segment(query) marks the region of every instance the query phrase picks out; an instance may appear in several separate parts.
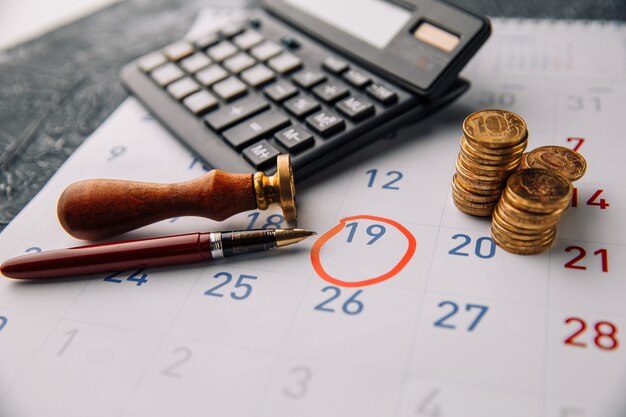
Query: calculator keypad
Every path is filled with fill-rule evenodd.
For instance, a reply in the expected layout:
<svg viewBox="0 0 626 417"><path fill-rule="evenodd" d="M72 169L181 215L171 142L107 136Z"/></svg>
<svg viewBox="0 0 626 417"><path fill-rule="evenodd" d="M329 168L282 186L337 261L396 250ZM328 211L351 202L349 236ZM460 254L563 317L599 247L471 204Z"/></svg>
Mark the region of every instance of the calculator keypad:
<svg viewBox="0 0 626 417"><path fill-rule="evenodd" d="M237 26L229 27L215 34L207 35L191 43L184 41L174 43L161 50L144 56L137 61L137 66L192 114L203 119L208 131L214 132L235 152L256 169L271 167L278 154L287 152L299 157L331 141L333 137L378 114L398 100L397 93L368 73L340 58L326 54L321 56L317 62L304 59L297 54L305 48L299 39L290 35L269 39L260 32L260 25L254 29Z"/></svg>

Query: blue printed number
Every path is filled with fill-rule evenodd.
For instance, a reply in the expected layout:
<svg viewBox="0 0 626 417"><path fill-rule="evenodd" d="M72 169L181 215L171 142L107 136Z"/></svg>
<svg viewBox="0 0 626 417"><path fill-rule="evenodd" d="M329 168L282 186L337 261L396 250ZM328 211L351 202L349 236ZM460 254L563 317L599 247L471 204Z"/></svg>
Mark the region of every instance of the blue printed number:
<svg viewBox="0 0 626 417"><path fill-rule="evenodd" d="M201 166L202 170L206 171L207 172L211 170L211 168L205 164L196 156L192 155L192 161L188 167L190 170L194 168L194 166L199 165Z"/></svg>
<svg viewBox="0 0 626 417"><path fill-rule="evenodd" d="M459 312L459 307L454 301L443 301L438 304L438 308L448 308L451 310L434 323L434 327L440 327L450 329L456 329L456 325L448 321ZM473 310L478 310L478 312L473 320L467 329L468 332L472 332L478 325L481 320L488 310L488 306L473 304L465 304L465 312L470 312Z"/></svg>
<svg viewBox="0 0 626 417"><path fill-rule="evenodd" d="M390 179L381 185L381 189L396 190L400 190L399 186L395 185L398 182L403 178L403 174L399 171L388 171L385 175ZM376 181L376 177L378 173L378 169L372 169L365 172L369 175L369 179L367 187L369 188L373 188Z"/></svg>
<svg viewBox="0 0 626 417"><path fill-rule="evenodd" d="M332 313L336 311L331 305L337 299L341 296L341 291L338 287L330 286L326 286L321 290L323 293L330 292L331 296L315 306L315 310ZM356 298L364 291L362 290L358 290L344 301L341 308L344 313L350 315L355 315L361 313L364 307L364 303Z"/></svg>
<svg viewBox="0 0 626 417"><path fill-rule="evenodd" d="M366 233L373 238L367 242L367 245L371 245L377 241L381 237L386 233L386 227L379 224L375 224L370 226L366 229ZM352 222L345 225L346 229L350 229L347 239L347 242L350 243L352 242L358 226L359 222Z"/></svg>
<svg viewBox="0 0 626 417"><path fill-rule="evenodd" d="M273 214L268 216L265 223L260 227L263 229L267 229L271 228L273 229L277 228L281 228L283 223L284 223L284 219L282 215L278 214ZM260 212L254 212L246 216L251 219L246 229L249 230L254 229L257 222L260 216Z"/></svg>
<svg viewBox="0 0 626 417"><path fill-rule="evenodd" d="M492 258L495 254L496 246L493 240L489 237L484 236L476 239L474 250L475 255L484 259ZM465 234L456 234L452 236L452 240L463 240L460 244L450 250L448 253L452 255L463 256L469 256L468 251L462 251L462 249L471 244L472 240L471 237Z"/></svg>
<svg viewBox="0 0 626 417"><path fill-rule="evenodd" d="M125 278L126 281L133 282L138 286L140 286L148 282L148 274L144 272L146 269L139 269ZM102 280L106 282L116 283L120 283L124 280L117 277L121 275L126 271L116 271Z"/></svg>
<svg viewBox="0 0 626 417"><path fill-rule="evenodd" d="M27 249L26 248L25 252L30 253L38 253L42 252L42 249L39 247L31 247Z"/></svg>
<svg viewBox="0 0 626 417"><path fill-rule="evenodd" d="M251 283L244 282L247 280L257 280L256 276L240 274L235 283L233 289L230 293L230 297L236 300L243 300L249 297L253 289ZM219 291L222 287L226 286L231 282L233 278L232 274L225 272L218 272L212 277L219 280L223 278L224 280L211 288L204 292L204 295L222 298L225 294Z"/></svg>
<svg viewBox="0 0 626 417"><path fill-rule="evenodd" d="M0 316L0 332L4 328L8 321L8 319L6 317L2 316Z"/></svg>

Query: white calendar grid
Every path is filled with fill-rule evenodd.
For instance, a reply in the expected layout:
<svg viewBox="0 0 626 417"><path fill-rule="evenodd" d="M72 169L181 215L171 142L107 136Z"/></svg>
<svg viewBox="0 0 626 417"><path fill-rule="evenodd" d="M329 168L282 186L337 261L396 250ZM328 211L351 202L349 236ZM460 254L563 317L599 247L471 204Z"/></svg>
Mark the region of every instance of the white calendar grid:
<svg viewBox="0 0 626 417"><path fill-rule="evenodd" d="M310 255L315 239L278 251L210 263L44 283L0 280L0 416L175 416L545 416L574 417L626 415L626 351L623 343L626 332L626 181L620 170L626 149L620 124L626 99L626 28L616 24L495 20L493 37L464 73L474 84L469 93L439 115L368 148L298 186L299 226L325 233L347 216L374 215L401 223L417 241L415 253L399 274L381 283L360 287L336 286L320 278L312 266ZM488 221L464 215L453 206L449 187L464 116L487 106L508 108L526 118L530 133L529 148L550 144L577 147L590 163L586 176L575 184L578 198L559 224L556 244L548 253L529 257L512 255L491 246ZM56 200L64 188L75 180L100 177L176 183L203 174L203 165L158 125L135 100L129 98L93 136L89 138L0 236L0 258L80 244L62 231L55 217ZM395 227L382 221L361 219L342 229L320 252L320 261L328 274L352 282L380 275L397 263L408 247L407 238ZM128 234L129 238L212 230L270 226L280 220L276 211L242 213L221 223L195 218L168 220Z"/></svg>

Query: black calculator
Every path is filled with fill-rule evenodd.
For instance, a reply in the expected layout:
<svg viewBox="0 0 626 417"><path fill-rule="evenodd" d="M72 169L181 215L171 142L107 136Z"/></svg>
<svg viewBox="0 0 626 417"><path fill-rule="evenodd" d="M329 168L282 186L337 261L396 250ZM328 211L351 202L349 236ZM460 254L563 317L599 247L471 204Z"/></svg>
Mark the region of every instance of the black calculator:
<svg viewBox="0 0 626 417"><path fill-rule="evenodd" d="M142 57L124 67L120 76L127 88L178 138L212 167L232 172L275 172L277 155L290 153L296 179L300 180L351 154L402 125L416 122L451 102L469 88L469 82L458 77L459 72L490 35L489 20L443 1L333 0L266 0L243 21L191 40L181 40Z"/></svg>

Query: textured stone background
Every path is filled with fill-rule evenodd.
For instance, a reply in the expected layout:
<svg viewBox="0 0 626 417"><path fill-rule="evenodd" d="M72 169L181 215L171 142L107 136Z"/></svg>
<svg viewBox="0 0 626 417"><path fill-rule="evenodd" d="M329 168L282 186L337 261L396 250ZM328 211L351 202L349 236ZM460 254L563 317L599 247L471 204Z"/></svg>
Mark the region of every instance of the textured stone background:
<svg viewBox="0 0 626 417"><path fill-rule="evenodd" d="M124 64L141 55L182 37L201 8L210 5L230 7L251 4L232 0L211 1L205 0L126 0L30 42L0 53L0 232L43 186L70 154L108 117L127 95L118 80L118 73ZM622 0L593 1L585 0L537 0L515 1L477 0L453 0L458 4L491 16L581 19L626 20L626 2Z"/></svg>

